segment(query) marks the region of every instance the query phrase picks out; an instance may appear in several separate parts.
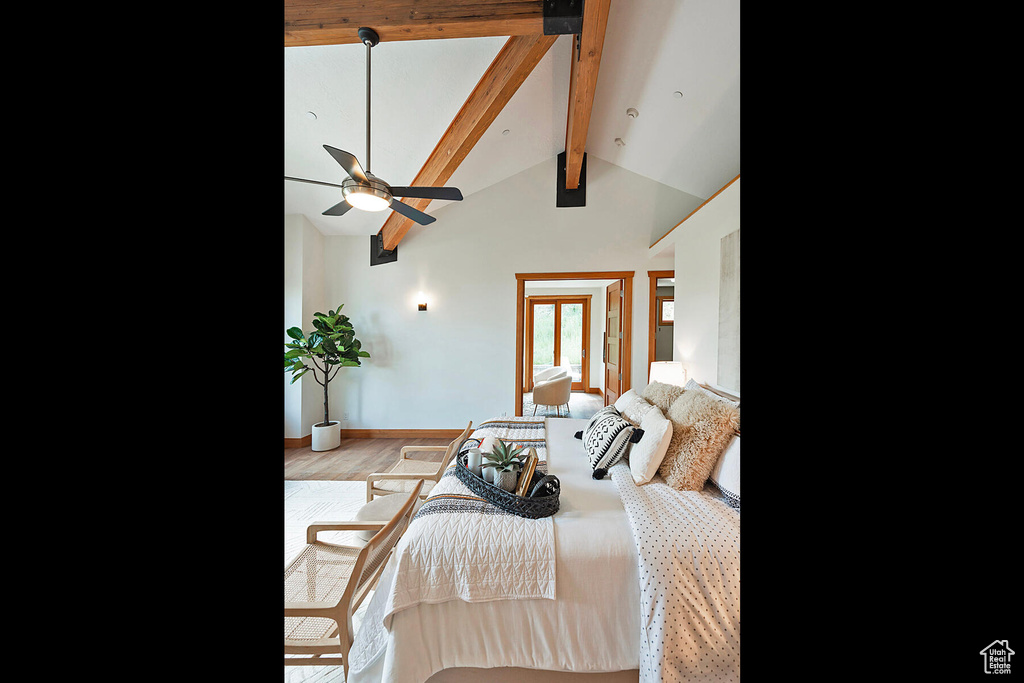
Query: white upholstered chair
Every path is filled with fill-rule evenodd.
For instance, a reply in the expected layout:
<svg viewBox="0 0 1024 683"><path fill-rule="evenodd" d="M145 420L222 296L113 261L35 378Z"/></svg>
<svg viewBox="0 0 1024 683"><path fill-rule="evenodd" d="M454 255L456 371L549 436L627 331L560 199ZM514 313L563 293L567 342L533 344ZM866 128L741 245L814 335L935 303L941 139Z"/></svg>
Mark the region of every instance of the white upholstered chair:
<svg viewBox="0 0 1024 683"><path fill-rule="evenodd" d="M424 480L420 496L425 499L432 488L440 479L459 446L471 433L472 421L464 431L447 446L406 446L401 448L400 457L396 463L383 472L373 473L367 477L366 494L367 503L371 502L375 496L387 495L397 493L408 493L420 480ZM440 462L410 458L409 454L444 451Z"/></svg>
<svg viewBox="0 0 1024 683"><path fill-rule="evenodd" d="M533 375L533 379L534 383L550 380L562 374L566 374L564 368L555 366L539 371Z"/></svg>
<svg viewBox="0 0 1024 683"><path fill-rule="evenodd" d="M349 667L349 653L354 637L352 616L378 579L390 554L411 521L423 483L422 479L410 491L403 504L389 521L339 522L316 522L307 527L307 545L285 570L285 655L285 665L343 665L346 680ZM362 530L380 529L363 547L334 544L316 540L320 531Z"/></svg>
<svg viewBox="0 0 1024 683"><path fill-rule="evenodd" d="M556 414L560 415L560 406L565 405L568 413L568 405L571 394L572 376L567 374L563 374L536 384L533 389L532 398L534 405L534 415L536 415L537 405L556 406Z"/></svg>

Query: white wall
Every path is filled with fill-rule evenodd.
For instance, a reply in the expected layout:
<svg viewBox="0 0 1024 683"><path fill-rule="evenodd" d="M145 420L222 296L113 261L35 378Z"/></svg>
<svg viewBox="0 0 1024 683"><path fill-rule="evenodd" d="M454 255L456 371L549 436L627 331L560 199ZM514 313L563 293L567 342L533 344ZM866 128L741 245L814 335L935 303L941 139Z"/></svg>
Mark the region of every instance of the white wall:
<svg viewBox="0 0 1024 683"><path fill-rule="evenodd" d="M325 294L324 260L324 236L302 215L285 216L284 229L285 276L284 327L282 331L285 342L292 341L284 331L291 327L300 327L306 335L313 330L312 324L313 314L318 311L326 312L337 305L327 301ZM283 373L285 385L285 438L297 438L311 434L313 424L323 421L323 388L314 380L311 371L291 385L291 373ZM331 409L331 420L340 416Z"/></svg>
<svg viewBox="0 0 1024 683"><path fill-rule="evenodd" d="M369 267L369 236L324 236L323 273L327 300L332 307L342 302L364 347L371 355L360 368L343 368L331 386L332 416L347 414L343 428L458 428L515 410L516 273L578 271L635 271L633 297L633 386L639 389L647 384L647 269L673 269L673 257L649 254L650 236L676 224L701 203L699 199L593 157L588 157L586 208L555 207L556 159L551 159L433 212L438 221L427 227L414 226L399 246L398 263ZM416 296L421 290L428 297L428 311L417 311ZM311 422L302 424L308 434Z"/></svg>
<svg viewBox="0 0 1024 683"><path fill-rule="evenodd" d="M656 247L659 251L670 246L674 248L675 291L674 360L682 362L687 371L687 377L700 382L718 385L717 369L719 292L721 254L720 239L740 228L740 178L736 180L681 224Z"/></svg>

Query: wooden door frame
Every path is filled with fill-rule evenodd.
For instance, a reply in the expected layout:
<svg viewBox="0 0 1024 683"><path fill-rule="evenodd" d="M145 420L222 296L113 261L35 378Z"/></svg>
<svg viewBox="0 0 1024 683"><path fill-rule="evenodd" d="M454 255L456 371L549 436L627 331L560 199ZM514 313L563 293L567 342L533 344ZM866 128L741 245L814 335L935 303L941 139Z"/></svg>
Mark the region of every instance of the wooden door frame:
<svg viewBox="0 0 1024 683"><path fill-rule="evenodd" d="M659 313L657 309L657 297L656 293L657 285L657 279L662 278L674 277L674 270L648 270L649 282L649 314L648 337L648 361L646 371L649 379L650 367L656 356L656 341L655 337Z"/></svg>
<svg viewBox="0 0 1024 683"><path fill-rule="evenodd" d="M582 318L582 323L584 330L582 341L583 355L583 361L581 365L581 381L572 383L573 390L580 390L589 393L590 389L589 379L590 355L590 315L592 294L566 294L564 295L541 295L527 296L526 299L530 307L530 314L525 316L525 367L530 367L530 362L533 357L533 309L535 305L555 304L556 311L555 322L555 350L556 362L560 345L560 319L558 315L559 306L564 303L579 303L583 305ZM523 392L530 392L533 388L532 373L524 372L525 387Z"/></svg>
<svg viewBox="0 0 1024 683"><path fill-rule="evenodd" d="M623 304L620 314L623 320L623 333L622 358L629 358L630 362L623 364L622 370L623 378L620 384L620 389L623 393L629 389L631 381L632 282L635 271L613 271L603 272L588 271L582 272L538 273L516 273L516 308L517 312L516 335L516 363L515 386L516 397L515 416L522 416L523 389L525 384L525 307L526 303L525 286L526 281L563 280L603 280L618 279L623 281Z"/></svg>

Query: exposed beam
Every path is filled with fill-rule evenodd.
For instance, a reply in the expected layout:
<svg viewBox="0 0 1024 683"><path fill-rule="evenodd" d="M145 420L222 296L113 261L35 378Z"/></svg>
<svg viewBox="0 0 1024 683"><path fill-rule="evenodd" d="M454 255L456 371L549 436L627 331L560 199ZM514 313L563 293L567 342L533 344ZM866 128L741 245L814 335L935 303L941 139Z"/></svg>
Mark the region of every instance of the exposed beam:
<svg viewBox="0 0 1024 683"><path fill-rule="evenodd" d="M558 35L536 35L510 37L483 75L411 184L415 186L443 186L462 162L479 139L558 37ZM413 224L411 220L393 211L381 228L384 250L392 250L397 246ZM409 199L406 203L421 211L430 203L430 199Z"/></svg>
<svg viewBox="0 0 1024 683"><path fill-rule="evenodd" d="M586 0L584 5L582 31L574 40L578 42L578 50L575 41L571 53L572 60L565 145L566 155L566 189L572 190L578 188L594 96L610 7L610 0Z"/></svg>
<svg viewBox="0 0 1024 683"><path fill-rule="evenodd" d="M447 38L459 38L540 34L544 32L544 0L284 0L285 47L361 43L356 30L362 26L372 27L383 42Z"/></svg>

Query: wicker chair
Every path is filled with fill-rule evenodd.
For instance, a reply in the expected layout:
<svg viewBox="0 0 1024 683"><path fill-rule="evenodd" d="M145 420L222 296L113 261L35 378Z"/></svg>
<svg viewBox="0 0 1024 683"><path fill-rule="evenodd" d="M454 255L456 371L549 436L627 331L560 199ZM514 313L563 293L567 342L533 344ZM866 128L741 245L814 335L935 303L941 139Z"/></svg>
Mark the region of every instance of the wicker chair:
<svg viewBox="0 0 1024 683"><path fill-rule="evenodd" d="M352 616L377 580L391 552L411 521L415 503L424 482L420 481L411 491L408 500L390 521L327 523L318 522L307 526L307 545L285 570L285 655L312 655L284 657L285 665L343 665L346 680L349 667L349 652L354 638ZM370 528L381 528L363 548L316 541L316 534L321 531L362 530Z"/></svg>
<svg viewBox="0 0 1024 683"><path fill-rule="evenodd" d="M367 477L366 494L366 501L370 502L376 496L398 493L408 493L419 479L424 481L420 496L424 499L440 479L459 446L471 432L472 422L470 422L465 431L447 446L406 446L401 449L399 460L385 472L371 474ZM440 462L409 458L406 454L445 451Z"/></svg>

